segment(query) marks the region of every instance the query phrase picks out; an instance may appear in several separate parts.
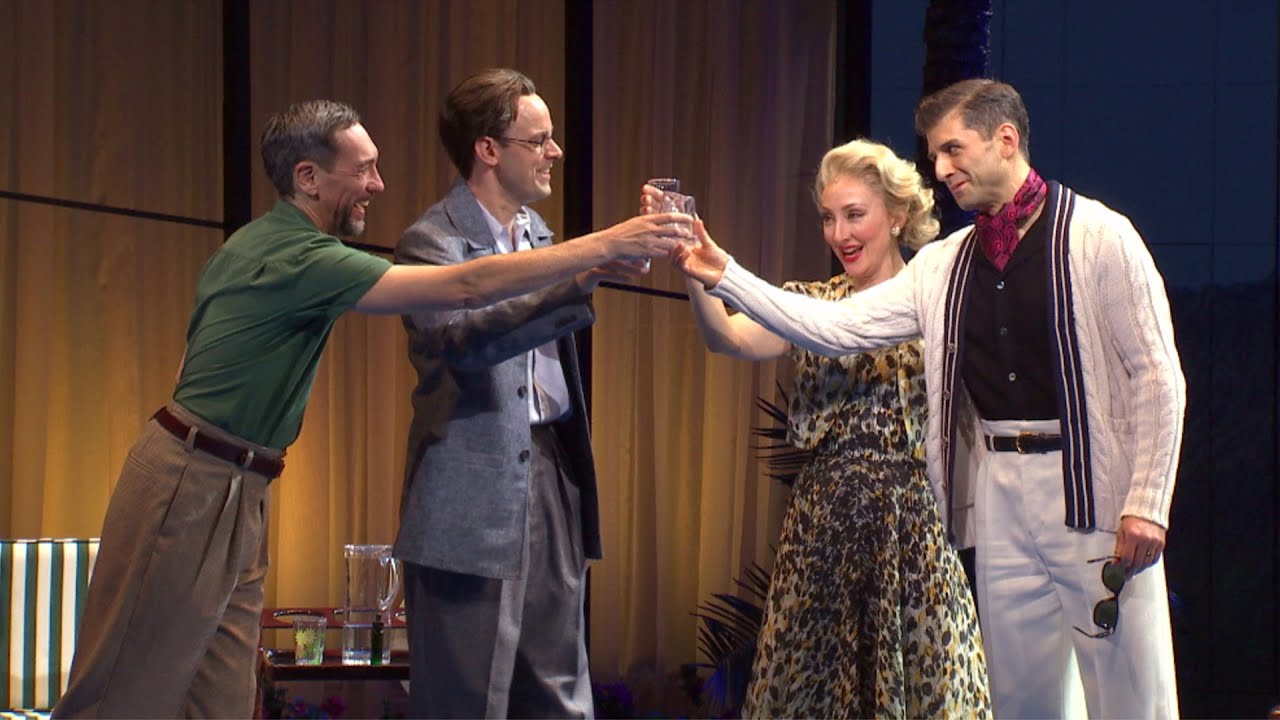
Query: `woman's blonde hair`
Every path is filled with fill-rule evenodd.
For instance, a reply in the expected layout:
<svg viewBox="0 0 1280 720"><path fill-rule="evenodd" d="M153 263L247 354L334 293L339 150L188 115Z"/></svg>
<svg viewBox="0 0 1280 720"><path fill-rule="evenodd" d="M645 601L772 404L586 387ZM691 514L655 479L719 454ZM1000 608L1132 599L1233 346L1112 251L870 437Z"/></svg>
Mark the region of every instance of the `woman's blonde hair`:
<svg viewBox="0 0 1280 720"><path fill-rule="evenodd" d="M915 250L936 238L940 224L933 214L934 203L933 190L925 185L913 162L901 158L885 145L863 139L856 139L827 151L820 164L814 186L815 203L820 205L822 193L829 184L843 177L859 178L882 193L887 210L891 213L905 211L906 220L898 237L899 242Z"/></svg>

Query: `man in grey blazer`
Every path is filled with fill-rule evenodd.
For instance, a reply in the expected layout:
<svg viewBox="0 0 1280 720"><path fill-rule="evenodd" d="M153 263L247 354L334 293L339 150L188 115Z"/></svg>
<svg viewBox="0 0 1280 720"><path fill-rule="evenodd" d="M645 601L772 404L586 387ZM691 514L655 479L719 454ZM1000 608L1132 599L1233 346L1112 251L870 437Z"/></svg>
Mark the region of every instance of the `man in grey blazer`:
<svg viewBox="0 0 1280 720"><path fill-rule="evenodd" d="M405 316L410 358L418 374L395 556L404 562L411 658L411 712L414 717L593 717L593 709L584 640L585 561L601 557L596 484L588 423L573 333L595 321L588 295L601 279L627 279L647 271L647 263L616 261L562 283L484 309L417 313ZM563 153L553 138L550 114L529 78L511 69L493 69L468 77L449 94L439 121L440 139L461 175L447 195L406 230L395 251L396 262L444 265L551 245L552 234L541 217L526 205L550 196L550 169ZM624 232L627 222L599 232Z"/></svg>

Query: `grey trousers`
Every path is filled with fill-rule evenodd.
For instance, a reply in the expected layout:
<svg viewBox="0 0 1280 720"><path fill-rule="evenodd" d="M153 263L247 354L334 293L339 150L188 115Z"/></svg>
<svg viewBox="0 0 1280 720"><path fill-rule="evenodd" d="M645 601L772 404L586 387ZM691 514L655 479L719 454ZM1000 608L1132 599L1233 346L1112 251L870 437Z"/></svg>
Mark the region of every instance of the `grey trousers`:
<svg viewBox="0 0 1280 720"><path fill-rule="evenodd" d="M100 551L88 590L68 687L53 711L53 716L106 718L251 717L254 709L256 654L267 562L267 479L199 451L193 451L151 419L130 452L108 507L102 533ZM205 433L252 447L260 455L280 457L280 451L252 445L207 424L177 405L169 405L175 416Z"/></svg>
<svg viewBox="0 0 1280 720"><path fill-rule="evenodd" d="M551 429L535 426L531 472L531 491L522 575L519 580L499 580L404 563L411 663L410 712L412 717L451 718L594 718L584 632L585 562L582 540L579 489L567 475L569 467Z"/></svg>

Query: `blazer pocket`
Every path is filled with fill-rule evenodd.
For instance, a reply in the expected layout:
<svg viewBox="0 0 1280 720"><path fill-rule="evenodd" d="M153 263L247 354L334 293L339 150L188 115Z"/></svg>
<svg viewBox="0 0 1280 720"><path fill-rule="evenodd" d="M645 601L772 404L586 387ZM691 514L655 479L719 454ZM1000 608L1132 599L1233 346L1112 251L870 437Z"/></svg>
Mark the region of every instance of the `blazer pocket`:
<svg viewBox="0 0 1280 720"><path fill-rule="evenodd" d="M458 461L455 465L458 473L464 476L477 473L495 473L505 471L509 464L499 455L491 454L494 448L491 444L484 452L477 449Z"/></svg>

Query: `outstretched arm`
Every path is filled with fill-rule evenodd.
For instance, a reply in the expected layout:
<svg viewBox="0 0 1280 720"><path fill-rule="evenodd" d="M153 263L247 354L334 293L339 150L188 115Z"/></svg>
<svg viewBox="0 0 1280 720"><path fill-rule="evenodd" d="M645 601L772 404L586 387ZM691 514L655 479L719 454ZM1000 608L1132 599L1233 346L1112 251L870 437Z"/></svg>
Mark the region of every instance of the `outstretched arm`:
<svg viewBox="0 0 1280 720"><path fill-rule="evenodd" d="M785 291L764 281L742 268L705 233L694 226L698 244L692 247L680 245L672 253L673 262L682 271L708 288L711 296L723 299L762 326L786 340L819 354L834 357L887 347L922 335L914 300L915 278L910 269L856 296L837 302L822 300Z"/></svg>
<svg viewBox="0 0 1280 720"><path fill-rule="evenodd" d="M688 277L686 283L690 301L701 337L711 351L746 360L764 360L774 358L786 353L789 348L788 342L743 314L730 315L722 301L707 294L701 281ZM695 236L709 238L702 220L695 221Z"/></svg>
<svg viewBox="0 0 1280 720"><path fill-rule="evenodd" d="M690 237L689 216L673 213L632 218L607 229L549 247L525 252L484 257L450 267L396 265L387 270L356 304L355 310L377 314L402 314L420 310L481 307L568 279L598 266L620 259L659 257L668 254L681 237Z"/></svg>
<svg viewBox="0 0 1280 720"><path fill-rule="evenodd" d="M764 360L777 357L787 352L789 343L743 314L730 315L722 301L707 294L703 288L703 283L691 274L686 283L691 305L701 338L712 352L747 360ZM642 185L640 211L642 215L656 212L664 192L650 185ZM705 237L709 245L713 245L701 219L695 217L694 224L695 239ZM722 259L727 260L727 255L721 252ZM705 246L699 240L698 247Z"/></svg>
<svg viewBox="0 0 1280 720"><path fill-rule="evenodd" d="M481 308L417 311L403 316L413 352L423 355L440 355L448 364L461 369L486 368L590 325L596 319L587 296L598 281L605 280L632 280L648 261L617 260L578 274L575 278ZM416 223L405 232L396 248L396 262L403 264L450 266L467 262L469 244L466 239L444 228L427 223ZM531 256L534 251L519 251L521 256Z"/></svg>

